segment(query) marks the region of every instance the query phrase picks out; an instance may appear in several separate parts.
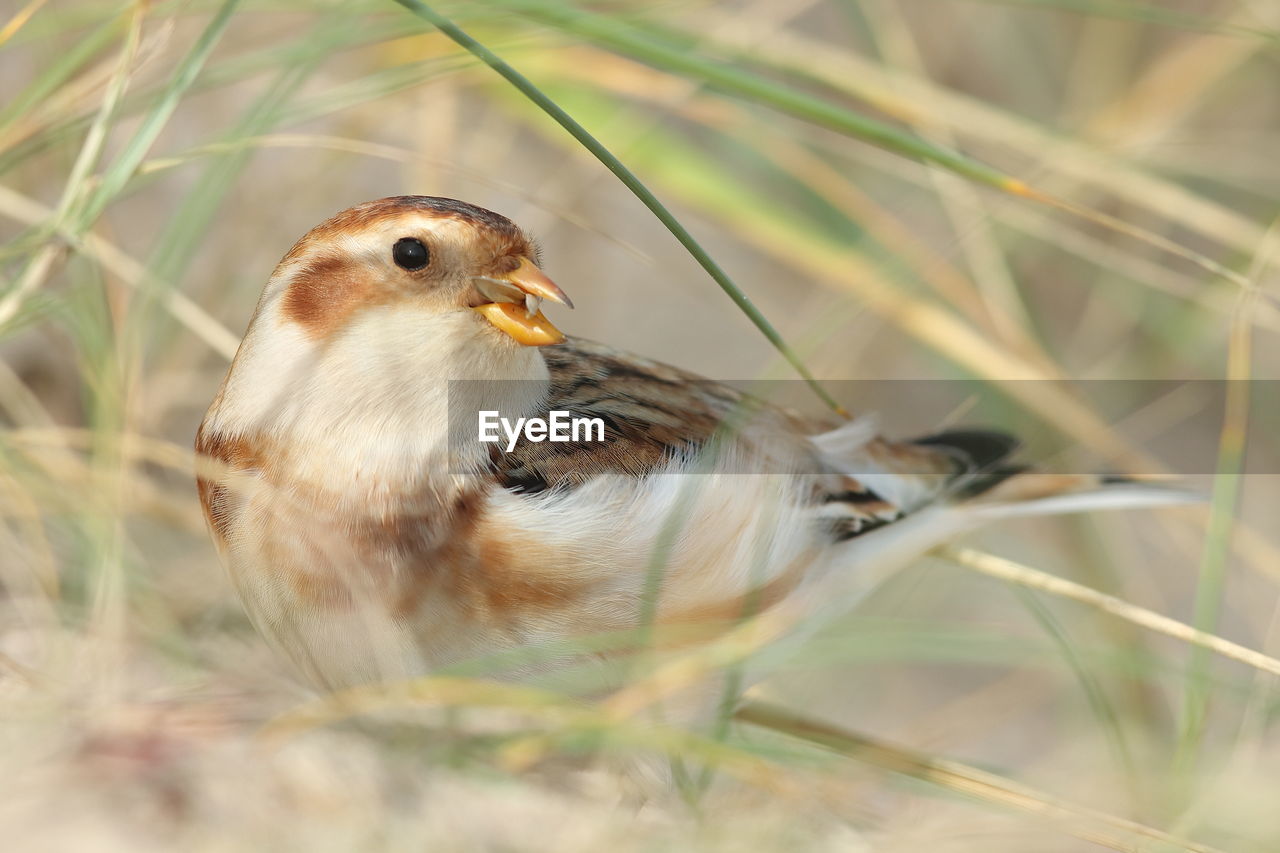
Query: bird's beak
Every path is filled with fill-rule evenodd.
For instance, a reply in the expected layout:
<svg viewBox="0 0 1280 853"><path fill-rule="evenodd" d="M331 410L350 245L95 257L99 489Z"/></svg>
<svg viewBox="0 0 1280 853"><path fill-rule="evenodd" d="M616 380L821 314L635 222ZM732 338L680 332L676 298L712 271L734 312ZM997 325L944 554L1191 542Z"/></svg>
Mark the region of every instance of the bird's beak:
<svg viewBox="0 0 1280 853"><path fill-rule="evenodd" d="M519 265L511 272L499 277L477 277L472 280L476 290L488 301L473 308L497 328L507 334L523 346L539 346L564 342L565 336L539 310L543 299L573 308L572 300L528 258L521 257Z"/></svg>

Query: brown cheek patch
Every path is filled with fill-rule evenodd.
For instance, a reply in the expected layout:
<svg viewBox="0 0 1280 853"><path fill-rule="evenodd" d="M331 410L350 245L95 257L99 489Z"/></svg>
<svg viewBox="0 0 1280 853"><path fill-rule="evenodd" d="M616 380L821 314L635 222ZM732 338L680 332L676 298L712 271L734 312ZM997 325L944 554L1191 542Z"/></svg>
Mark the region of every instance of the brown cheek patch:
<svg viewBox="0 0 1280 853"><path fill-rule="evenodd" d="M375 299L376 291L368 272L350 260L339 257L324 257L313 261L297 272L290 281L281 304L282 317L288 322L297 323L313 339L327 338L347 320L358 308L371 304Z"/></svg>

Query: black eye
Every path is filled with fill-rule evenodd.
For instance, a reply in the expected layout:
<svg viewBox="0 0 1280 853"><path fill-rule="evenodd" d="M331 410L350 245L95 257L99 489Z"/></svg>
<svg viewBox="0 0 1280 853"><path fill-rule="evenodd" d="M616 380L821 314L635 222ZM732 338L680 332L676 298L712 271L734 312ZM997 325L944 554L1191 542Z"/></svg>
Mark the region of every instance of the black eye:
<svg viewBox="0 0 1280 853"><path fill-rule="evenodd" d="M418 270L424 268L429 263L430 257L429 251L422 242L415 238L402 238L394 244L392 252L395 263L406 270Z"/></svg>

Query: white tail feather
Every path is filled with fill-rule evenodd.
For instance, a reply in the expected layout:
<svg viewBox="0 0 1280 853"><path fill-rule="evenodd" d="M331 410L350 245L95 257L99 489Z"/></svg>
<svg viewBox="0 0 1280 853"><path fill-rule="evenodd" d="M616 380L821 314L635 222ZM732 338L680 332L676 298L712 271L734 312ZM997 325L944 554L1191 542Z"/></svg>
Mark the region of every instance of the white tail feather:
<svg viewBox="0 0 1280 853"><path fill-rule="evenodd" d="M1019 500L990 500L984 495L956 507L971 514L979 524L1006 518L1061 514L1105 510L1152 508L1199 503L1205 501L1203 496L1190 491L1139 482L1118 482L1114 483L1100 483L1091 487ZM1017 480L1051 475L1023 474L1012 479ZM1004 484L995 491L1003 491Z"/></svg>
<svg viewBox="0 0 1280 853"><path fill-rule="evenodd" d="M928 506L897 521L852 539L832 551L828 568L799 590L799 611L808 614L770 654L770 666L777 666L786 656L802 647L805 640L830 620L853 608L858 602L887 579L934 548L995 521L1010 518L1101 510L1152 508L1199 503L1205 498L1192 492L1137 482L1103 483L1094 478L1024 473L1010 478L988 493L959 503ZM1008 499L990 500L997 492ZM1075 490L1060 490L1075 483Z"/></svg>

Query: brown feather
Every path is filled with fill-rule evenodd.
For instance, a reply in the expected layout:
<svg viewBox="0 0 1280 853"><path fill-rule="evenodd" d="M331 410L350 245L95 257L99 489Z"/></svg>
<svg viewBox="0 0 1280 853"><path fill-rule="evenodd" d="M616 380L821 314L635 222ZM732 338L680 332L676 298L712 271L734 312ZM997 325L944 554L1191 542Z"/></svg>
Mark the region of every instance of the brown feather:
<svg viewBox="0 0 1280 853"><path fill-rule="evenodd" d="M281 304L281 319L298 324L313 339L327 338L346 323L349 317L357 311L388 300L390 293L375 286L367 271L350 259L337 256L321 256L312 260L291 278ZM381 291L383 299L377 298Z"/></svg>
<svg viewBox="0 0 1280 853"><path fill-rule="evenodd" d="M265 455L257 443L243 437L223 435L208 429L202 424L196 435L195 449L197 456L197 488L200 501L211 530L221 546L225 547L229 535L230 517L230 505L227 482L227 474L260 468ZM212 461L213 465L203 464Z"/></svg>

